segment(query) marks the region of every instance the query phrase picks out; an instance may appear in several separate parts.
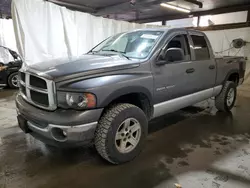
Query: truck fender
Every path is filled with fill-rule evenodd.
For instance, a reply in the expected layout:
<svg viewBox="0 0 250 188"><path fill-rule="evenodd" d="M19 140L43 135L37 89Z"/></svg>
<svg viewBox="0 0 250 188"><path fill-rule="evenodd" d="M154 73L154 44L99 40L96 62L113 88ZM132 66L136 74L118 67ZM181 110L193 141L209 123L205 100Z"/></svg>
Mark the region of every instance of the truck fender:
<svg viewBox="0 0 250 188"><path fill-rule="evenodd" d="M150 92L147 88L139 86L128 86L119 89L113 92L109 95L108 96L100 105L100 106L104 107L108 106L111 102L117 99L122 96L129 94L137 93L139 94L143 94L147 97L151 107L152 105L153 107L152 96Z"/></svg>

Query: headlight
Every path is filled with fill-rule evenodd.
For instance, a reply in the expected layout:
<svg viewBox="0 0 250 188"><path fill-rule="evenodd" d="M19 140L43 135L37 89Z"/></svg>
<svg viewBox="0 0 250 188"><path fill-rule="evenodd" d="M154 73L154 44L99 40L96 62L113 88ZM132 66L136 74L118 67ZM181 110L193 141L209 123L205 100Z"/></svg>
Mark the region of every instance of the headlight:
<svg viewBox="0 0 250 188"><path fill-rule="evenodd" d="M96 107L96 98L94 94L88 93L80 93L62 92L58 92L57 101L58 99L58 106L64 108L69 109L67 108L80 109L87 109Z"/></svg>

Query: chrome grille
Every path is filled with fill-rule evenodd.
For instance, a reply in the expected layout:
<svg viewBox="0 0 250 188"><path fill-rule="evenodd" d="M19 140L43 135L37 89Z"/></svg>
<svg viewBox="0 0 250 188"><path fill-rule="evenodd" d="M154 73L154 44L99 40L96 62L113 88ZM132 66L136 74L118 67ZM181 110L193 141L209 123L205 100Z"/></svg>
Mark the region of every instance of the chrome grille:
<svg viewBox="0 0 250 188"><path fill-rule="evenodd" d="M28 102L34 105L47 110L55 110L57 106L56 103L56 97L55 85L53 81L48 79L42 78L34 74L27 72L21 72L21 70L19 74L20 84L20 92L23 98Z"/></svg>

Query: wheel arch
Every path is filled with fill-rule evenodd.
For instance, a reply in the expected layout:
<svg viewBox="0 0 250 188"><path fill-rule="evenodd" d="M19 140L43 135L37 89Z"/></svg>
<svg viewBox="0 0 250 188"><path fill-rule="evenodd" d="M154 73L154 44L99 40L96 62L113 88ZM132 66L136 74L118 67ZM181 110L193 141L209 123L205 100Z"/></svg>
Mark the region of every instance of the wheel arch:
<svg viewBox="0 0 250 188"><path fill-rule="evenodd" d="M135 87L131 86L133 87L125 87L115 91L109 95L106 99L101 105L102 106L106 108L114 104L121 103L129 103L134 105L142 109L148 118L149 119L151 119L153 115L153 102L151 93L146 88L142 87Z"/></svg>
<svg viewBox="0 0 250 188"><path fill-rule="evenodd" d="M224 85L227 81L232 81L238 85L239 81L239 76L240 78L239 71L237 70L231 70L227 75L224 81Z"/></svg>

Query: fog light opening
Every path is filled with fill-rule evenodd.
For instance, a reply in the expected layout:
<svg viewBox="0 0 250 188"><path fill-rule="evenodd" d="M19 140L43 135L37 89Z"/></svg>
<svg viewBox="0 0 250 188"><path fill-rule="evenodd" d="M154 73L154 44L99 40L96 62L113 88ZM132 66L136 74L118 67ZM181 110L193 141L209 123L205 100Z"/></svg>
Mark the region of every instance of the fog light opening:
<svg viewBox="0 0 250 188"><path fill-rule="evenodd" d="M52 136L56 141L63 142L67 140L67 132L59 128L52 128L51 130L51 134Z"/></svg>

